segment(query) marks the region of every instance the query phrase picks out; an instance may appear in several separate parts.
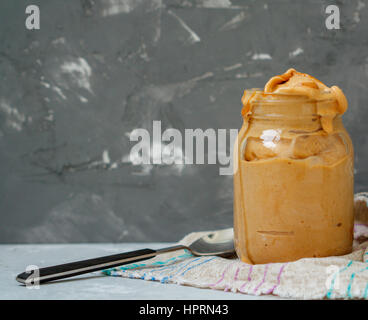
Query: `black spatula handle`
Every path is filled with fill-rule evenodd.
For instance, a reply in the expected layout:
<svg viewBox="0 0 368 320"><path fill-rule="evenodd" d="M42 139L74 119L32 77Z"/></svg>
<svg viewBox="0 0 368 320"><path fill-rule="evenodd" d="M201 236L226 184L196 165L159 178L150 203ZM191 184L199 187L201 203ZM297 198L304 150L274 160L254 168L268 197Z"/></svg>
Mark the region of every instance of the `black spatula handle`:
<svg viewBox="0 0 368 320"><path fill-rule="evenodd" d="M69 263L53 266L37 269L30 272L23 272L16 277L16 280L24 284L33 284L42 283L54 280L66 278L91 272L110 268L151 258L157 255L157 250L149 249L143 249L134 251L96 258Z"/></svg>

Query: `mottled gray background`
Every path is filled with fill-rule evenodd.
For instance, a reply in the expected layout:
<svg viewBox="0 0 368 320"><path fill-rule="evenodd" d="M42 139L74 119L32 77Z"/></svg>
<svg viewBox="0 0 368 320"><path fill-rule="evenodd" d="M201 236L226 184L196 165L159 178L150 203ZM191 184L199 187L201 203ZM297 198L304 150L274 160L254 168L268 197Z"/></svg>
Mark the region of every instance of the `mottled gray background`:
<svg viewBox="0 0 368 320"><path fill-rule="evenodd" d="M320 1L150 0L49 0L41 1L1 0L0 8L0 243L35 242L134 241L174 241L191 231L232 226L232 177L218 175L218 165L158 166L134 166L129 161L129 152L134 143L129 141L128 134L135 128L149 128L154 120L161 120L164 128L240 128L240 99L244 88L261 87L271 75L282 73L290 67L312 74L327 84L340 86L348 97L350 108L343 119L355 145L356 191L367 190L368 174L367 164L368 68L368 1ZM36 3L41 9L41 29L36 31L25 30L25 6ZM325 26L325 6L332 3L338 4L341 11L341 29L329 31Z"/></svg>

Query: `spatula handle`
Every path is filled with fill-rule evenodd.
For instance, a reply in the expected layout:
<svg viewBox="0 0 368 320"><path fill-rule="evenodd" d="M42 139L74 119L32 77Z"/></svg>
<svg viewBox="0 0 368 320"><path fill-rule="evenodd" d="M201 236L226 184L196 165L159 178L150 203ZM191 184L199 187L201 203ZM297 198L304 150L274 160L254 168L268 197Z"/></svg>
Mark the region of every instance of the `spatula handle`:
<svg viewBox="0 0 368 320"><path fill-rule="evenodd" d="M62 279L91 272L119 266L148 259L160 254L183 249L188 249L186 246L179 245L156 250L150 249L142 249L134 251L112 255L91 259L74 262L53 266L37 269L30 272L23 272L16 277L17 281L27 285L29 284L35 285L55 280Z"/></svg>
<svg viewBox="0 0 368 320"><path fill-rule="evenodd" d="M48 267L37 269L30 272L23 272L16 277L16 280L24 284L29 284L44 283L50 281L66 278L91 272L110 268L151 258L157 255L157 251L152 249L143 249L134 251L85 260Z"/></svg>

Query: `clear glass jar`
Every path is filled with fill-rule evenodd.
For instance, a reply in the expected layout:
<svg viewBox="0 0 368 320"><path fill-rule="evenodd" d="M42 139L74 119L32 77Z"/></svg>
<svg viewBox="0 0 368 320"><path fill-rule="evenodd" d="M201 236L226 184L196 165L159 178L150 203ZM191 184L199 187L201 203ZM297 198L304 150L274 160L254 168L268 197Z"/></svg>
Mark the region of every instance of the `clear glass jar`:
<svg viewBox="0 0 368 320"><path fill-rule="evenodd" d="M269 94L269 98L253 102L251 114L247 116L239 133L235 148L237 167L234 176L234 223L235 245L238 256L244 262L254 264L291 261L306 257L324 257L351 253L353 236L353 146L350 138L342 123L341 116L337 116L332 119L332 131L327 133L322 127L321 118L317 113L317 108L328 108L337 102L333 100L313 100L303 96L289 96L277 94Z"/></svg>

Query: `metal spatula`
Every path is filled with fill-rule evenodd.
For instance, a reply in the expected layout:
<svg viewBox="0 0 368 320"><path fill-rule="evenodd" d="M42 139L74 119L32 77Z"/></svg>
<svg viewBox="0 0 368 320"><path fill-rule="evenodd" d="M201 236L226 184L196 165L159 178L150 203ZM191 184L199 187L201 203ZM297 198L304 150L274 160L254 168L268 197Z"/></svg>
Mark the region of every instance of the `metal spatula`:
<svg viewBox="0 0 368 320"><path fill-rule="evenodd" d="M91 272L119 266L144 260L162 254L178 250L186 249L196 256L206 256L213 255L227 257L235 254L233 239L233 229L229 228L210 233L198 239L188 246L180 245L165 248L156 250L150 249L144 249L118 254L101 257L53 266L42 268L28 272L23 272L16 277L17 281L24 284L34 284L43 283L55 280L67 278Z"/></svg>

